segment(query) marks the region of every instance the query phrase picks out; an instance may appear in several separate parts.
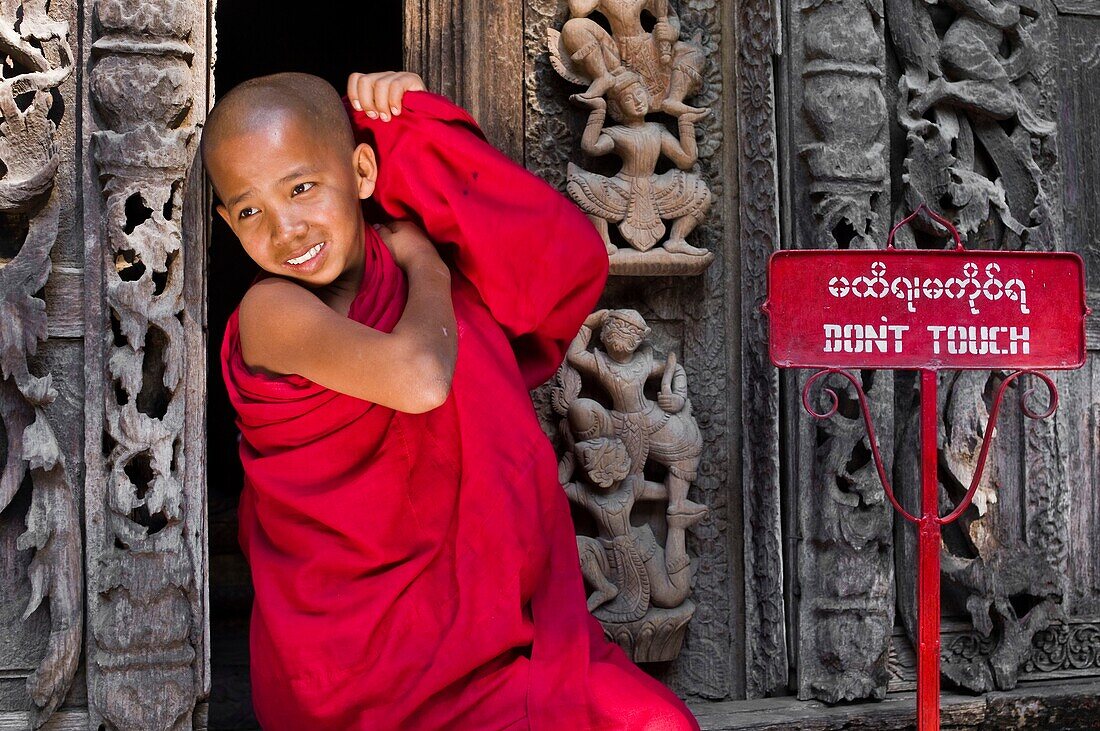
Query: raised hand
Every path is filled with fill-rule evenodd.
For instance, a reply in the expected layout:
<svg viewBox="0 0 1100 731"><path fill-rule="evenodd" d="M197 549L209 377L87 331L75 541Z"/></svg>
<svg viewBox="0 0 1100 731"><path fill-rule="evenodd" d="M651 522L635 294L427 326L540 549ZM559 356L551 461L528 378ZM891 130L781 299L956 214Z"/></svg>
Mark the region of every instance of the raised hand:
<svg viewBox="0 0 1100 731"><path fill-rule="evenodd" d="M352 73L349 77L347 87L347 96L354 109L365 112L368 117L386 122L401 113L403 96L406 92L427 90L423 81L417 74L409 72L379 72L375 73Z"/></svg>

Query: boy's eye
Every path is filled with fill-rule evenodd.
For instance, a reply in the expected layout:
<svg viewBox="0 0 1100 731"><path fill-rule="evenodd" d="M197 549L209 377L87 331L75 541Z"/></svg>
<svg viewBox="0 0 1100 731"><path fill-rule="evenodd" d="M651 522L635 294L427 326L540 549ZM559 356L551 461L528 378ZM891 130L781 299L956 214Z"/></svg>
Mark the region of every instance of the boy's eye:
<svg viewBox="0 0 1100 731"><path fill-rule="evenodd" d="M239 214L239 218L243 219L252 216L256 212L256 208L246 208L241 210Z"/></svg>
<svg viewBox="0 0 1100 731"><path fill-rule="evenodd" d="M296 185L293 190L293 194L298 194L307 191L312 188L315 184L311 182L304 182Z"/></svg>

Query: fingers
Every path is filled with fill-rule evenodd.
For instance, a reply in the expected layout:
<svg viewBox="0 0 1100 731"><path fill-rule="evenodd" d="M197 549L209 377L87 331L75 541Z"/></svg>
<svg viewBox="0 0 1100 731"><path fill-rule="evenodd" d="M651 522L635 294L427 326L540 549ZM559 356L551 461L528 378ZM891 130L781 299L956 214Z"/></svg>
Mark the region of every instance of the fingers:
<svg viewBox="0 0 1100 731"><path fill-rule="evenodd" d="M354 73L349 76L347 93L349 100L354 108L365 113L370 119L380 119L385 122L401 113L404 94L408 91L426 90L422 79L418 75L408 72L379 72L368 74Z"/></svg>
<svg viewBox="0 0 1100 731"><path fill-rule="evenodd" d="M364 111L370 118L377 118L374 100L374 85L373 78L378 74L369 74L353 73L349 76L348 85L348 98L354 108L360 111Z"/></svg>
<svg viewBox="0 0 1100 731"><path fill-rule="evenodd" d="M389 121L393 112L389 101L390 97L389 90L394 81L395 74L389 73L381 76L374 81L374 98L375 108L381 121Z"/></svg>
<svg viewBox="0 0 1100 731"><path fill-rule="evenodd" d="M411 91L421 91L426 89L422 80L418 75L410 73L400 73L391 81L388 98L390 110L394 116L401 114L402 108L402 100L406 92ZM378 97L381 97L381 93L377 92Z"/></svg>

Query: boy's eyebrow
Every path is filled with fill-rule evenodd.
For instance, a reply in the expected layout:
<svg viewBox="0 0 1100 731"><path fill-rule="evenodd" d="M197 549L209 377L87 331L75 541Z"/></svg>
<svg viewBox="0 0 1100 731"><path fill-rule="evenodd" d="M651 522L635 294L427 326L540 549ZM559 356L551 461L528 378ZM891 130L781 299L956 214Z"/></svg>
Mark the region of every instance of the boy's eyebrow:
<svg viewBox="0 0 1100 731"><path fill-rule="evenodd" d="M281 185L289 182L293 179L302 176L314 174L317 170L315 167L304 165L295 169L278 180L277 184ZM236 196L226 203L226 208L231 208L254 192L251 188Z"/></svg>

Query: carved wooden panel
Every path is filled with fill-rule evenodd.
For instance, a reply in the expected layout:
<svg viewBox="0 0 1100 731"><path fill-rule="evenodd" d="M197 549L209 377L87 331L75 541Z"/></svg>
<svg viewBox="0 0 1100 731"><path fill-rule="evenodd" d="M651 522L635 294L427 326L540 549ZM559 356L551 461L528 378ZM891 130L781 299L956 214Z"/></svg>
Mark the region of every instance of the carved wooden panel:
<svg viewBox="0 0 1100 731"><path fill-rule="evenodd" d="M524 133L522 72L524 39L531 29L525 25L521 3L516 0L497 2L490 0L405 0L405 66L422 75L429 89L449 97L468 110L477 121L490 141L515 160L522 158Z"/></svg>
<svg viewBox="0 0 1100 731"><path fill-rule="evenodd" d="M102 729L188 729L206 724L195 704L209 694L205 482L204 201L204 183L195 161L198 133L208 103L207 4L175 0L90 0L84 4L85 100L83 120L86 329L86 412L87 658L90 719Z"/></svg>
<svg viewBox="0 0 1100 731"><path fill-rule="evenodd" d="M685 371L675 352L661 353L647 340L652 330L635 310L612 309L593 312L579 330L553 380L551 402L559 419L556 435L563 446L559 462L559 479L570 500L581 512L576 539L584 581L590 588L587 607L602 624L606 635L618 643L636 663L667 662L679 656L685 631L696 610L691 595L696 566L686 549L685 537L707 514L709 508L686 498L701 462L702 438L693 410Z"/></svg>
<svg viewBox="0 0 1100 731"><path fill-rule="evenodd" d="M1062 247L1056 69L1055 14L1052 4L962 3L937 7L893 0L887 3L887 22L900 67L896 119L906 135L901 178L904 206L930 201L956 221L970 248L1049 249ZM998 429L993 462L984 477L974 507L944 535L944 613L970 623L973 629L944 641L943 674L952 681L976 691L1014 688L1029 657L1036 653L1032 640L1062 613L1067 576L1064 553L1066 480L1076 473L1057 444L1059 424L1077 420L1063 390L1078 376L1069 372L1055 376L1064 399L1053 419L1037 422L1021 419L1016 407ZM940 502L951 507L973 474L981 432L988 417L988 391L1005 375L997 372L945 373L941 375ZM897 480L916 492L919 459L911 435L916 434L913 379L899 381ZM899 529L897 549L900 615L911 637L916 632L913 580L901 577L901 565L911 565L915 553L912 538ZM927 228L907 244L926 247L940 245Z"/></svg>
<svg viewBox="0 0 1100 731"><path fill-rule="evenodd" d="M790 606L785 579L789 577L781 518L779 377L767 354L767 320L758 308L766 299L766 265L769 256L780 247L779 179L775 60L782 44L781 4L767 0L753 0L737 4L735 17L736 85L725 94L736 103L738 210L735 224L740 244L740 276L734 285L740 291L740 373L731 372L731 379L740 378L740 413L734 412L734 419L740 419L743 439L741 477L745 611L743 636L746 698L782 694L788 683L788 614Z"/></svg>
<svg viewBox="0 0 1100 731"><path fill-rule="evenodd" d="M80 484L82 391L79 340L79 287L69 297L58 293L58 282L74 283L81 257L74 205L75 47L76 11L71 3L20 3L0 2L0 197L0 463L0 558L0 716L35 728L46 722L64 702L80 704L84 691L77 683L83 624L83 587L79 489Z"/></svg>
<svg viewBox="0 0 1100 731"><path fill-rule="evenodd" d="M799 395L809 373L801 372L784 378L790 385L785 406L791 423L789 472L796 523L790 527L799 534L796 557L797 604L797 672L799 697L835 701L885 696L888 680L887 660L894 615L892 511L883 494L851 386L839 377L828 384L840 394L841 410L831 419L814 423L802 409ZM787 144L791 234L785 248L876 248L884 244L889 227L889 118L886 97L885 31L881 3L858 0L797 0L788 6ZM865 372L861 376L888 468L892 449L893 376L888 372Z"/></svg>
<svg viewBox="0 0 1100 731"><path fill-rule="evenodd" d="M1095 550L1100 537L1100 505L1095 492L1100 476L1100 338L1088 337L1089 360L1085 368L1058 381L1063 393L1057 437L1057 452L1072 471L1053 500L1040 495L1039 519L1029 522L1028 532L1046 537L1050 552L1065 571L1065 608L1071 616L1100 617L1100 551ZM1064 184L1061 192L1064 215L1063 239L1066 248L1080 254L1085 260L1089 300L1095 314L1100 311L1094 304L1100 303L1100 211L1094 203L1100 199L1100 169L1096 168L1100 147L1100 126L1095 122L1100 105L1100 2L1093 0L1058 2L1057 64L1052 78L1060 92L1057 112L1061 121L1059 147ZM1089 334L1100 332L1100 316L1090 316Z"/></svg>
<svg viewBox="0 0 1100 731"><path fill-rule="evenodd" d="M692 596L698 608L687 629L683 650L660 677L682 695L714 699L737 697L743 693L744 664L733 642L743 626L732 593L741 594L740 547L731 555L731 543L740 543L736 527L730 528L731 497L739 507L740 495L733 496L737 481L731 470L733 437L739 418L731 414L730 351L728 296L735 291L732 266L737 256L734 240L728 235L730 216L728 181L720 172L727 163L724 118L727 84L721 72L722 44L733 40L724 30L722 10L713 3L684 1L676 4L685 36L700 35L706 54L702 90L692 103L715 110L700 123L699 165L703 176L719 203L696 233L698 245L716 253L715 263L696 279L661 277L639 281L616 277L610 280L604 299L607 305L638 310L654 330L656 348L681 353L690 386L689 391L703 437L703 458L690 497L711 510L688 540L688 551L699 559ZM553 71L546 48L547 28L561 28L569 16L566 3L553 0L528 0L523 4L526 47L526 166L564 191L567 163L575 156L584 114L568 104L568 95L576 90ZM732 5L721 8L732 13Z"/></svg>

